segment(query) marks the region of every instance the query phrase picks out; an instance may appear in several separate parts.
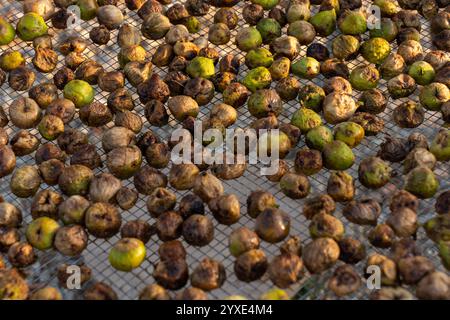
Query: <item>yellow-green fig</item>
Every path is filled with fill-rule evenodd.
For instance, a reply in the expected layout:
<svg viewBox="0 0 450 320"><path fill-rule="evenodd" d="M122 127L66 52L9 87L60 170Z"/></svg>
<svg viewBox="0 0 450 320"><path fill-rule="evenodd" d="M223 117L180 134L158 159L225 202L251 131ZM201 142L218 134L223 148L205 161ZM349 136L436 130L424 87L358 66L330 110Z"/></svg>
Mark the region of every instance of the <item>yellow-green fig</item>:
<svg viewBox="0 0 450 320"><path fill-rule="evenodd" d="M139 267L144 260L146 255L146 251L145 246L143 242L135 238L123 238L117 242L111 250L109 256L109 260L112 266L116 269L122 271L130 271L135 268Z"/></svg>
<svg viewBox="0 0 450 320"><path fill-rule="evenodd" d="M47 217L40 217L29 224L26 230L26 237L28 242L34 247L40 250L44 250L48 249L52 247L55 235L60 226L57 221Z"/></svg>

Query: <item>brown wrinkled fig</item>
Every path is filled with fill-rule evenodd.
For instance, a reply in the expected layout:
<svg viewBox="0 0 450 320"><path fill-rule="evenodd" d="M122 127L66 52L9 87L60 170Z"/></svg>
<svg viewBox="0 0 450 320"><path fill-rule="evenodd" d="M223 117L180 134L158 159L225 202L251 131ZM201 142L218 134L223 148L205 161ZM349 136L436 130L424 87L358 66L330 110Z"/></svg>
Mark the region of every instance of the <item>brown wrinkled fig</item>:
<svg viewBox="0 0 450 320"><path fill-rule="evenodd" d="M22 222L22 214L20 210L14 205L10 203L6 202L1 202L0 205L0 226L1 228L6 227L11 227L16 228L20 226Z"/></svg>
<svg viewBox="0 0 450 320"><path fill-rule="evenodd" d="M280 209L276 208L267 208L258 215L255 222L255 230L258 235L261 239L270 243L275 243L279 242L283 240L289 235L290 229L290 216Z"/></svg>
<svg viewBox="0 0 450 320"><path fill-rule="evenodd" d="M302 242L299 236L290 236L280 247L280 253L283 254L292 254L301 257L303 246L302 247Z"/></svg>
<svg viewBox="0 0 450 320"><path fill-rule="evenodd" d="M164 78L164 80L168 87L170 92L170 95L173 96L183 94L184 88L187 82L190 78L184 73L180 71L170 71Z"/></svg>
<svg viewBox="0 0 450 320"><path fill-rule="evenodd" d="M317 150L309 149L300 149L296 154L294 164L294 168L297 173L308 175L313 175L319 172L322 168L323 164L321 152Z"/></svg>
<svg viewBox="0 0 450 320"><path fill-rule="evenodd" d="M2 127L2 128L6 126L9 122L8 116L6 114L2 106L0 106L0 127Z"/></svg>
<svg viewBox="0 0 450 320"><path fill-rule="evenodd" d="M184 88L183 94L192 97L200 106L205 105L211 101L214 96L214 89L215 91L214 85L210 80L202 78L197 77L187 81Z"/></svg>
<svg viewBox="0 0 450 320"><path fill-rule="evenodd" d="M100 175L94 176L90 183L89 188L89 197L91 201L96 202L109 202L113 200L118 192L122 186L121 181L112 175L108 173L101 173Z"/></svg>
<svg viewBox="0 0 450 320"><path fill-rule="evenodd" d="M35 101L42 109L46 109L51 103L57 99L58 99L58 92L57 88L53 83L49 82L45 83L43 83L38 85L31 88L29 92L29 97Z"/></svg>
<svg viewBox="0 0 450 320"><path fill-rule="evenodd" d="M124 87L125 82L125 78L123 73L119 71L114 71L110 72L105 72L101 73L98 77L98 84L99 86L103 91L112 92L120 88Z"/></svg>
<svg viewBox="0 0 450 320"><path fill-rule="evenodd" d="M176 196L173 192L166 188L162 187L158 187L151 193L147 200L147 208L150 214L154 217L159 217L163 213L171 210L175 208L176 202Z"/></svg>
<svg viewBox="0 0 450 320"><path fill-rule="evenodd" d="M159 143L160 141L159 137L152 131L150 129L139 136L137 140L136 144L144 153L147 148L156 143Z"/></svg>
<svg viewBox="0 0 450 320"><path fill-rule="evenodd" d="M118 147L125 147L133 145L136 143L136 138L134 133L129 129L122 127L112 127L103 133L102 140L102 146L106 153Z"/></svg>
<svg viewBox="0 0 450 320"><path fill-rule="evenodd" d="M260 190L252 191L248 197L246 202L247 204L247 213L253 218L255 218L263 211L268 208L276 207L276 200L274 196L270 193L266 191Z"/></svg>
<svg viewBox="0 0 450 320"><path fill-rule="evenodd" d="M24 91L28 90L32 87L34 82L36 79L36 75L33 71L26 67L19 67L9 72L8 82L10 87L14 90L17 91Z"/></svg>
<svg viewBox="0 0 450 320"><path fill-rule="evenodd" d="M118 297L115 291L108 285L102 282L96 282L87 289L83 294L84 300L100 300L98 301L107 300L118 300Z"/></svg>
<svg viewBox="0 0 450 320"><path fill-rule="evenodd" d="M366 256L366 250L364 244L360 241L354 238L346 237L338 242L339 247L340 251L339 259L346 263L351 264L355 264L363 260Z"/></svg>
<svg viewBox="0 0 450 320"><path fill-rule="evenodd" d="M311 220L309 227L309 231L312 238L328 237L338 241L342 238L345 232L345 228L342 222L337 218L331 215L325 213L321 213L314 216Z"/></svg>
<svg viewBox="0 0 450 320"><path fill-rule="evenodd" d="M194 181L193 189L194 193L200 197L205 203L207 203L214 198L219 196L224 193L224 188L221 181L215 176L209 172L202 172L197 175Z"/></svg>
<svg viewBox="0 0 450 320"><path fill-rule="evenodd" d="M215 176L216 176L221 179L225 180L229 180L236 179L242 176L245 172L247 168L247 164L245 163L228 164L224 163L225 164L216 164L211 167L211 172L213 172Z"/></svg>
<svg viewBox="0 0 450 320"><path fill-rule="evenodd" d="M227 195L225 194L211 200L208 205L215 219L221 224L230 225L235 223L239 220L240 216L240 207L239 200L236 195L232 194Z"/></svg>
<svg viewBox="0 0 450 320"><path fill-rule="evenodd" d="M16 157L13 150L8 146L0 146L0 177L4 177L12 173L16 165Z"/></svg>
<svg viewBox="0 0 450 320"><path fill-rule="evenodd" d="M87 246L88 236L84 228L78 225L72 225L59 228L56 233L54 241L54 245L57 251L66 256L77 256L81 254Z"/></svg>
<svg viewBox="0 0 450 320"><path fill-rule="evenodd" d="M210 8L208 1L202 0L188 0L184 4L188 12L193 16L203 16L207 14Z"/></svg>
<svg viewBox="0 0 450 320"><path fill-rule="evenodd" d="M92 102L92 103L83 107L79 111L79 115L82 122L87 125L91 127L99 127L103 126L112 121L113 117L112 113L109 108L105 105L99 102Z"/></svg>
<svg viewBox="0 0 450 320"><path fill-rule="evenodd" d="M165 168L169 164L170 158L170 152L169 147L166 143L162 142L156 142L147 147L147 150L145 150L145 160L146 158L148 164L153 167L159 169Z"/></svg>
<svg viewBox="0 0 450 320"><path fill-rule="evenodd" d="M200 197L194 194L186 194L180 201L178 207L178 212L182 215L183 219L187 219L190 216L194 214L199 214L203 215L205 212L205 207L203 202Z"/></svg>
<svg viewBox="0 0 450 320"><path fill-rule="evenodd" d="M116 201L120 208L124 210L128 210L132 208L136 203L138 199L138 193L135 191L131 189L126 187L123 187L117 192L116 197Z"/></svg>
<svg viewBox="0 0 450 320"><path fill-rule="evenodd" d="M74 154L78 148L84 145L88 144L88 138L87 134L76 129L71 128L67 128L57 139L58 145L60 148L68 154Z"/></svg>
<svg viewBox="0 0 450 320"><path fill-rule="evenodd" d="M214 227L211 221L208 217L198 214L194 214L187 218L183 224L182 230L182 234L185 241L189 244L195 246L204 246L208 244L213 240L214 236Z"/></svg>
<svg viewBox="0 0 450 320"><path fill-rule="evenodd" d="M91 144L84 144L86 145L79 146L70 158L70 165L83 165L93 170L93 169L104 166L103 165L101 158L95 146Z"/></svg>
<svg viewBox="0 0 450 320"><path fill-rule="evenodd" d="M34 65L37 70L43 73L47 73L51 72L56 68L58 61L58 54L53 50L49 48L48 48L39 47L35 49L35 55L32 60L33 65Z"/></svg>
<svg viewBox="0 0 450 320"><path fill-rule="evenodd" d="M162 260L156 264L153 272L153 276L158 284L167 289L172 290L176 290L184 287L187 282L189 278L189 267L184 259L178 259L174 260Z"/></svg>
<svg viewBox="0 0 450 320"><path fill-rule="evenodd" d="M198 56L205 57L210 59L213 60L214 65L216 65L219 60L220 56L219 52L214 48L210 47L204 47L199 50Z"/></svg>
<svg viewBox="0 0 450 320"><path fill-rule="evenodd" d="M393 260L397 262L402 259L417 256L421 254L420 251L417 246L416 242L411 238L402 238L398 240L397 240L392 244L391 249L392 256Z"/></svg>
<svg viewBox="0 0 450 320"><path fill-rule="evenodd" d="M268 267L268 262L265 254L262 250L258 249L254 249L246 252L242 254L235 260L234 267L234 271L238 279L245 282L251 282L260 279L265 273Z"/></svg>
<svg viewBox="0 0 450 320"><path fill-rule="evenodd" d="M242 15L244 19L248 24L253 25L257 25L258 21L262 19L264 15L264 9L261 5L251 3L253 4L247 4L242 10Z"/></svg>
<svg viewBox="0 0 450 320"><path fill-rule="evenodd" d="M70 36L61 43L59 47L59 51L64 55L68 55L70 52L74 52L81 53L87 48L88 44L88 42L82 38L78 36Z"/></svg>
<svg viewBox="0 0 450 320"><path fill-rule="evenodd" d="M438 195L438 197L436 199L435 205L435 209L436 213L441 214L450 214L450 191L445 191Z"/></svg>
<svg viewBox="0 0 450 320"><path fill-rule="evenodd" d="M66 157L66 153L62 151L59 147L51 143L46 143L41 145L38 149L35 154L35 160L38 165L45 161L52 159L57 159L63 162L65 162Z"/></svg>
<svg viewBox="0 0 450 320"><path fill-rule="evenodd" d="M331 173L327 185L327 192L335 201L340 202L344 202L352 200L355 194L355 188L353 178L347 173L343 171L336 171Z"/></svg>
<svg viewBox="0 0 450 320"><path fill-rule="evenodd" d="M156 227L156 232L160 240L165 241L169 241L174 240L180 237L182 232L183 224L183 220L181 216L177 213L173 211L166 211L159 215L156 222L155 229Z"/></svg>
<svg viewBox="0 0 450 320"><path fill-rule="evenodd" d="M47 115L51 115L59 117L63 122L65 124L71 122L76 113L75 104L71 101L67 99L61 98L63 99L57 99L48 105L47 109L45 109L45 114ZM69 130L71 128L65 128L65 130Z"/></svg>
<svg viewBox="0 0 450 320"><path fill-rule="evenodd" d="M0 228L0 251L3 252L7 252L10 247L14 244L20 241L20 234L17 228ZM0 269L2 269L1 266Z"/></svg>
<svg viewBox="0 0 450 320"><path fill-rule="evenodd" d="M19 268L24 268L31 265L35 263L37 259L37 257L33 248L31 245L25 242L17 242L10 247L7 255L8 259L12 266Z"/></svg>
<svg viewBox="0 0 450 320"><path fill-rule="evenodd" d="M368 136L372 136L376 135L381 132L384 128L384 120L377 116L376 115L365 112L356 112L349 120L349 121L354 122L360 125L364 128L365 135Z"/></svg>
<svg viewBox="0 0 450 320"><path fill-rule="evenodd" d="M89 33L90 39L96 44L101 45L105 45L109 42L111 37L110 32L105 26L101 25L91 29Z"/></svg>
<svg viewBox="0 0 450 320"><path fill-rule="evenodd" d="M226 274L224 266L220 263L212 259L208 258L204 258L193 270L191 276L191 283L193 287L199 288L205 291L210 291L221 287L226 279Z"/></svg>
<svg viewBox="0 0 450 320"><path fill-rule="evenodd" d="M318 238L309 243L304 247L302 256L304 264L308 270L312 273L320 273L333 266L338 259L340 254L340 250L338 245L333 239L327 238Z"/></svg>
<svg viewBox="0 0 450 320"><path fill-rule="evenodd" d="M148 166L143 166L138 170L134 176L134 184L138 192L142 194L149 195L156 189L159 187L166 187L168 179L163 173L156 169L152 168Z"/></svg>
<svg viewBox="0 0 450 320"><path fill-rule="evenodd" d="M186 257L186 251L181 241L177 240L170 240L172 241L167 241L162 243L159 248L158 250L158 254L161 260L164 261L171 262L169 261L174 261L180 259L184 260Z"/></svg>
<svg viewBox="0 0 450 320"><path fill-rule="evenodd" d="M100 202L91 205L87 210L85 214L85 223L86 227L90 234L96 237L101 238L109 238L116 234L119 230L122 223L122 219L120 214L114 206L107 203L100 203Z"/></svg>
<svg viewBox="0 0 450 320"><path fill-rule="evenodd" d="M341 297L346 296L353 293L357 291L361 285L362 281L360 276L353 266L349 265L343 265L336 268L336 269L331 277L328 282L328 287L336 296Z"/></svg>
<svg viewBox="0 0 450 320"><path fill-rule="evenodd" d="M381 159L393 162L399 162L404 160L409 152L409 147L406 139L392 137L386 136L384 142L380 145L380 149L378 155Z"/></svg>
<svg viewBox="0 0 450 320"><path fill-rule="evenodd" d="M70 13L64 8L62 8L54 13L51 18L52 24L53 27L57 29L66 29L67 27L67 21L70 16ZM57 2L59 1L54 1Z"/></svg>
<svg viewBox="0 0 450 320"><path fill-rule="evenodd" d="M279 288L287 288L293 284L299 281L302 275L303 263L301 259L298 255L292 254L282 254L274 257L270 262L268 268L268 272L270 280Z"/></svg>
<svg viewBox="0 0 450 320"><path fill-rule="evenodd" d="M98 79L99 77L104 71L103 67L97 62L93 60L88 59L83 62L79 65L75 71L75 78L78 79L83 80L87 82L92 85L94 85L98 83Z"/></svg>
<svg viewBox="0 0 450 320"><path fill-rule="evenodd" d="M54 191L50 190L41 190L34 196L33 201L31 207L31 214L34 220L35 219L46 216L56 220L58 219L58 207L63 201L63 197L58 193Z"/></svg>
<svg viewBox="0 0 450 320"><path fill-rule="evenodd" d="M336 207L335 202L332 197L327 194L323 194L325 195L316 196L312 198L307 199L303 208L303 215L308 219L312 219L316 215L322 213L331 214L335 211Z"/></svg>
<svg viewBox="0 0 450 320"><path fill-rule="evenodd" d="M423 148L428 150L429 148L427 138L425 135L419 132L414 132L410 134L408 138L408 145L410 150L412 150L415 148Z"/></svg>
<svg viewBox="0 0 450 320"><path fill-rule="evenodd" d="M432 262L428 258L421 256L416 256L412 257L404 258L398 261L398 270L401 281L406 284L416 284L425 276L430 273L434 272L435 268Z"/></svg>
<svg viewBox="0 0 450 320"><path fill-rule="evenodd" d="M331 58L326 60L321 63L321 72L326 78L330 78L338 76L343 78L348 79L350 72L346 63L340 60L335 58Z"/></svg>
<svg viewBox="0 0 450 320"><path fill-rule="evenodd" d="M385 287L378 290L373 291L370 296L371 301L372 300L414 300L414 296L407 290L401 287Z"/></svg>
<svg viewBox="0 0 450 320"><path fill-rule="evenodd" d="M220 60L219 64L219 68L220 72L224 73L225 72L230 72L236 74L238 74L241 63L240 58L236 56L231 54L228 54L223 56Z"/></svg>
<svg viewBox="0 0 450 320"><path fill-rule="evenodd" d="M395 233L398 237L402 237L415 236L417 230L419 226L416 212L408 208L403 208L393 211L386 221L386 223L393 229Z"/></svg>
<svg viewBox="0 0 450 320"><path fill-rule="evenodd" d="M401 128L415 128L422 124L424 120L425 115L425 111L420 105L413 101L408 101L403 103L394 109L392 114L394 122Z"/></svg>
<svg viewBox="0 0 450 320"><path fill-rule="evenodd" d="M125 88L121 88L116 90L110 94L107 100L107 106L114 112L120 112L126 110L133 110L135 105L130 92L126 89Z"/></svg>
<svg viewBox="0 0 450 320"><path fill-rule="evenodd" d="M395 233L393 229L387 224L383 223L376 226L369 232L368 237L369 240L372 245L379 248L389 248L392 244L395 238Z"/></svg>
<svg viewBox="0 0 450 320"><path fill-rule="evenodd" d="M161 286L157 284L152 284L147 286L143 289L139 295L139 300L170 300L170 297L165 289ZM126 0L129 1L131 0Z"/></svg>
<svg viewBox="0 0 450 320"><path fill-rule="evenodd" d="M147 0L139 7L137 12L140 18L144 19L151 13L162 13L163 11L163 7L161 4L165 1ZM128 0L125 2L129 2L133 0ZM129 8L131 9L129 10L135 10L133 9ZM123 24L126 25L128 24Z"/></svg>
<svg viewBox="0 0 450 320"><path fill-rule="evenodd" d="M76 70L87 58L81 53L71 52L65 57L65 62L66 66L72 70ZM75 74L74 72L74 76L75 78Z"/></svg>
<svg viewBox="0 0 450 320"><path fill-rule="evenodd" d="M182 22L183 20L189 16L189 14L187 10L183 4L179 3L176 3L166 11L166 15L169 19L172 24L178 24Z"/></svg>
<svg viewBox="0 0 450 320"><path fill-rule="evenodd" d="M450 279L448 275L442 272L435 271L422 278L418 284L416 290L416 294L419 299L428 300L446 300L450 299Z"/></svg>
<svg viewBox="0 0 450 320"><path fill-rule="evenodd" d="M170 90L167 84L155 73L146 81L138 85L137 90L141 103L146 103L153 99L158 100L164 103L168 99L170 94Z"/></svg>
<svg viewBox="0 0 450 320"><path fill-rule="evenodd" d="M176 300L208 300L207 294L202 290L198 288L193 287L189 287L179 292L176 296Z"/></svg>
<svg viewBox="0 0 450 320"><path fill-rule="evenodd" d="M253 249L258 249L260 244L260 240L257 234L251 230L245 227L240 227L231 233L228 241L230 253L234 256L237 257L246 252Z"/></svg>
<svg viewBox="0 0 450 320"><path fill-rule="evenodd" d="M419 205L419 201L417 197L405 190L397 190L393 195L390 201L389 207L392 212L394 212L398 210L403 208L407 208L412 210L416 212L418 209Z"/></svg>
<svg viewBox="0 0 450 320"><path fill-rule="evenodd" d="M185 71L186 68L188 64L188 60L184 57L180 56L175 56L169 64L169 71Z"/></svg>
<svg viewBox="0 0 450 320"><path fill-rule="evenodd" d="M351 201L344 207L343 211L343 215L351 222L362 225L371 225L375 226L379 217L381 213L381 207L379 203L373 199L366 199L358 201Z"/></svg>
<svg viewBox="0 0 450 320"><path fill-rule="evenodd" d="M8 144L9 138L8 134L5 129L0 127L0 146L4 146L4 145Z"/></svg>
<svg viewBox="0 0 450 320"><path fill-rule="evenodd" d="M12 150L16 156L23 156L31 153L35 151L39 147L40 141L32 134L28 131L24 130L20 130L11 138L10 145Z"/></svg>
<svg viewBox="0 0 450 320"><path fill-rule="evenodd" d="M334 76L336 77L332 77L325 80L324 90L326 94L327 95L333 92L343 92L348 94L352 94L352 87L350 83L347 79L344 78L339 76Z"/></svg>
<svg viewBox="0 0 450 320"><path fill-rule="evenodd" d="M144 111L145 111L145 116L149 123L154 126L161 127L167 124L169 119L169 116L162 102L157 100L150 100L150 101L146 103Z"/></svg>
<svg viewBox="0 0 450 320"><path fill-rule="evenodd" d="M150 224L148 222L141 220L134 220L126 223L122 226L121 231L121 237L124 238L135 238L141 240L144 244L148 242L152 236L152 232Z"/></svg>
<svg viewBox="0 0 450 320"><path fill-rule="evenodd" d="M75 75L73 71L71 69L64 67L63 67L57 71L54 75L53 77L53 81L55 85L58 89L63 90L66 84L71 81L75 79Z"/></svg>
<svg viewBox="0 0 450 320"><path fill-rule="evenodd" d="M134 133L138 133L142 130L143 124L141 117L138 114L128 110L125 110L125 111L117 113L115 116L114 122L116 126L124 127L134 132Z"/></svg>

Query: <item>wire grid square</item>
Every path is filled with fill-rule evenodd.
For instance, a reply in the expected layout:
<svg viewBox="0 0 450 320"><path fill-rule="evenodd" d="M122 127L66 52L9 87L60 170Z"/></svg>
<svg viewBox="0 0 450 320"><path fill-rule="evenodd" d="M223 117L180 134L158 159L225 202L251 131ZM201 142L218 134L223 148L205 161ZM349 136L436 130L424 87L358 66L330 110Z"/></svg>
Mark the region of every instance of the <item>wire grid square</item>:
<svg viewBox="0 0 450 320"><path fill-rule="evenodd" d="M249 166L244 175L237 180L223 181L226 193L235 193L240 199L242 216L238 223L231 226L220 225L213 219L215 226L215 238L209 245L199 248L184 244L188 253L187 260L191 270L206 256L223 263L227 273L227 280L221 288L208 293L209 298L223 298L229 295L240 294L253 299L273 287L267 274L260 280L249 283L238 281L233 270L234 259L228 252L228 237L231 231L241 226L254 227L254 221L246 213L246 198L251 191L258 189L268 190L274 194L281 208L291 215L291 235L299 235L304 243L310 242L308 223L301 213L304 200L293 200L285 196L277 185L260 176L258 167ZM108 254L111 247L119 239L118 235L106 240L90 237L88 246L80 258L67 258L55 252L38 252L39 258L38 262L25 270L32 283L56 285L55 270L62 263L72 264L83 261L91 268L95 281L103 281L113 287L120 299L136 299L144 286L154 282L152 275L154 264L158 262L157 250L161 241L154 235L147 245L147 258L139 268L127 273L116 271L109 265ZM430 141L444 123L438 112L426 111L425 121L416 129L401 129L392 122L392 110L406 99L389 99L388 106L379 116L386 122L383 134L367 137L354 150L358 161L347 171L356 179L359 161L365 157L375 154L385 135L406 137L413 131L422 132ZM335 298L323 289L331 270L320 275L305 274L301 281L287 290L290 295L297 299ZM111 41L105 46L90 45L85 52L86 56L101 63L106 72L119 69L117 57L120 48L116 45L117 29L111 33ZM356 199L367 195L383 203L383 211L379 221L384 221L388 214L386 203L393 191L402 187L402 179L400 174L388 184L376 191L366 189L356 180ZM172 130L180 126L171 115L168 125L160 128L150 126L144 117L143 106L136 93L136 89L127 84L126 88L131 92L136 106L135 110L144 120L143 132L150 129L167 142ZM88 128L77 117L67 126L79 129L89 134L90 143L95 145L103 161L106 157L101 146L101 136L106 129L112 127L112 123L102 128ZM349 223L341 214L342 204L337 204L336 215L346 226L346 234L363 240L367 245L368 253L375 251L386 254L386 250L374 248L366 243L368 228ZM32 219L29 213L32 199L19 199L12 195L9 189L10 176L2 179L0 186L0 194L20 208L24 214L26 223ZM215 46L221 55L232 54L244 58L244 54L234 46L233 40L237 31L246 24L241 17L243 1L234 7L240 18L238 27L231 31L231 40L227 45ZM123 221L143 219L151 223L155 222L147 212L144 196L140 195L136 206L122 213ZM23 14L20 2L11 0L0 0L0 13L15 24ZM424 254L432 259L437 266L441 266L435 245L420 230L417 241ZM325 193L329 170L323 170L310 178L312 194ZM0 103L7 113L10 103L26 93L13 91L5 84L0 89ZM449 189L449 163L438 163L435 172L441 183L441 190ZM34 51L31 44L16 40L7 49L22 51L30 67ZM434 198L421 201L419 219L421 223L434 215ZM203 28L190 38L207 37L208 27L212 22L216 8L212 7L207 15L199 18ZM429 22L422 18L421 44L427 52L432 48ZM298 101L284 102L284 111L279 117L280 122L289 122L291 116L299 107ZM138 28L142 21L134 11L129 11L121 0L119 7L124 13L126 22ZM240 107L238 121L233 127L245 128L254 120L245 107ZM89 39L89 31L98 24L95 19L83 23L76 31L82 38ZM206 119L212 106L222 100L221 93L216 93L214 99L200 110L199 119ZM152 41L144 38L142 44L150 56L164 40ZM269 259L278 254L278 246L262 242L262 247ZM328 38L316 37L315 41L330 47L333 39L340 34L337 30ZM306 146L302 140L286 158L291 168L296 151ZM64 298L81 299L81 291L63 290ZM17 166L34 163L34 154L18 158ZM299 79L302 85L313 83L323 87L324 76L320 75L311 81ZM37 73L36 84L52 80L52 74ZM96 101L105 103L109 94L96 88ZM363 287L350 299L367 298L369 291ZM350 69L365 63L362 57L347 63ZM60 31L50 28L48 33L55 37L56 43L60 40ZM6 129L11 136L18 130L10 123ZM154 71L164 77L168 71L154 66ZM381 80L378 88L387 93L386 81ZM392 166L397 173L402 173L402 166L396 162ZM178 200L189 191L175 191ZM243 64L238 80L248 71ZM408 98L417 101L418 90ZM95 170L95 174L108 171L103 167ZM300 57L305 56L306 46L302 46ZM132 180L122 182L126 186L133 186ZM56 70L63 66L61 55ZM40 188L58 189L44 184ZM362 5L366 7L371 2L364 0ZM36 129L31 129L32 134L39 135ZM362 272L362 262L356 266ZM318 6L313 6L313 13L318 10ZM358 99L359 93L354 92L353 96ZM396 51L396 43L390 45ZM164 174L168 174L168 169L163 169ZM7 48L0 48L1 53ZM282 34L286 34L285 26Z"/></svg>

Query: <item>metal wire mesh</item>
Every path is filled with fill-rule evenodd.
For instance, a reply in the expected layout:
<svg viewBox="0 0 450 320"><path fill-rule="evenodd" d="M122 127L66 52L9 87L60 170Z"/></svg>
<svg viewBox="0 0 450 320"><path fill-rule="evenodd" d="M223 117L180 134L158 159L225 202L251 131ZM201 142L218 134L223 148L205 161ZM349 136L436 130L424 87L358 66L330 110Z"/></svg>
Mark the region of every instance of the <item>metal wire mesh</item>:
<svg viewBox="0 0 450 320"><path fill-rule="evenodd" d="M243 214L239 222L231 226L220 225L215 222L215 238L209 245L199 248L186 245L188 265L194 268L206 255L224 264L227 274L227 280L223 287L208 293L210 298L222 298L229 295L239 294L254 299L273 286L268 278L267 274L260 280L250 283L241 282L236 277L233 270L234 258L230 256L227 246L230 232L240 226L254 227L254 221L245 213L246 199L251 190L261 189L268 190L274 194L281 208L291 215L291 235L299 235L304 243L309 242L308 223L301 213L304 200L292 200L282 193L276 183L272 183L259 174L259 168L250 165L244 175L237 180L223 181L226 193L234 193L239 197ZM88 247L79 258L69 259L55 252L38 252L39 258L38 262L26 270L31 283L56 285L55 271L57 266L62 263L70 264L83 261L93 270L93 279L110 284L121 299L136 299L143 287L154 282L152 275L154 264L158 261L157 248L161 242L154 235L147 245L147 259L139 268L128 273L120 272L110 266L108 260L109 249L120 238L116 236L106 240L98 239L90 236ZM376 136L366 137L363 142L354 149L357 161L348 172L356 178L358 165L363 158L376 153L384 135L407 137L413 130L425 134L430 141L443 124L439 112L426 111L425 121L416 129L401 129L392 122L392 110L406 99L390 100L386 109L380 116L385 120L385 128L383 133ZM328 293L322 289L329 272L319 276L305 275L301 281L289 289L288 293L297 299L327 297ZM86 51L86 57L99 61L108 72L119 68L117 56L119 48L115 41L118 32L113 30L110 42L105 46L90 45ZM356 182L357 188L356 198L368 196L379 200L383 205L383 211L379 221L385 221L387 214L386 201L395 189L402 187L403 180L400 174L380 190L370 191ZM18 206L24 214L26 223L32 219L29 213L31 199L19 199L12 195L9 189L9 176L1 180L0 193L8 201ZM95 144L104 161L105 155L100 143L102 133L113 124L98 129L88 128L77 117L68 125L89 134L90 143ZM145 204L146 197L141 195L135 207L122 213L124 222L140 218L153 224L154 220L147 212ZM349 223L341 214L342 207L338 204L336 214L346 225L346 233L362 240L366 243L369 253L374 250L386 253L382 250L373 248L366 241L368 229ZM0 0L0 14L15 23L23 15L20 1ZM417 241L426 256L431 257L438 267L440 264L434 244L420 231L417 236ZM325 193L329 170L323 170L310 178L313 194ZM6 84L0 88L0 103L7 112L11 102L26 93L13 91ZM152 127L145 121L143 131L151 129L166 141L172 130L180 125L171 117L168 125L161 128ZM441 190L449 189L449 163L438 163L435 172L441 183ZM34 52L31 44L16 40L7 49L18 50L22 52L30 65ZM434 199L421 201L419 219L421 223L434 215ZM208 27L212 22L216 8L211 8L208 14L200 19L202 27L198 34L192 35L193 39L207 35ZM284 102L284 110L279 118L280 122L289 122L291 115L300 107L297 101ZM240 107L238 111L238 120L234 127L247 127L254 120L245 107ZM432 48L428 21L422 20L421 42L426 52ZM127 23L140 28L141 20L135 12L127 10L122 2L119 7L123 10ZM98 24L96 19L82 23L76 31L82 38L89 39L89 31ZM216 47L221 55L232 53L243 58L243 54L231 43ZM201 108L199 119L207 119L211 106L221 101L221 94L217 93L211 103ZM142 44L150 57L163 40L152 41L145 39ZM277 245L262 243L262 248L269 258L277 255L279 250ZM143 116L143 105L140 103L135 89L127 84L136 104L135 111ZM327 38L316 37L316 41L331 47L331 41L340 33L337 31ZM18 158L17 166L34 163L34 154ZM292 167L295 152L304 146L303 139L286 158ZM38 72L35 84L51 80L53 74L42 74ZM96 100L105 104L108 94L96 88ZM62 290L65 298L80 298L80 291ZM351 298L366 298L368 290L363 288ZM350 70L364 62L362 58L348 62ZM10 124L7 128L8 134L13 135L18 129ZM324 79L321 75L311 82L322 86ZM231 32L233 40L237 30L245 24L241 18L238 27ZM59 39L59 31L50 28L49 33ZM380 80L380 90L386 91L386 81ZM393 164L394 171L402 172L401 164ZM155 67L155 71L164 76L168 71ZM238 15L241 15L243 3L235 7ZM178 199L188 192L175 191ZM95 169L95 173L106 172L107 168ZM132 186L132 181L128 180L122 182L126 186ZM418 100L417 92L407 99ZM301 56L305 55L306 46L302 46ZM311 81L302 79L300 84L305 85ZM244 65L240 77L248 71ZM32 134L40 135L36 129L31 129ZM43 184L41 188L57 189ZM61 56L57 70L63 63ZM358 97L359 93L354 91L354 98ZM392 43L392 49L396 51L396 45ZM357 266L362 270L363 262ZM368 1L364 1L364 6L368 5Z"/></svg>

